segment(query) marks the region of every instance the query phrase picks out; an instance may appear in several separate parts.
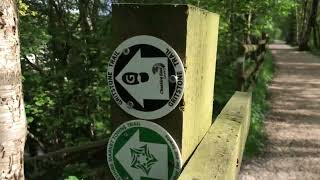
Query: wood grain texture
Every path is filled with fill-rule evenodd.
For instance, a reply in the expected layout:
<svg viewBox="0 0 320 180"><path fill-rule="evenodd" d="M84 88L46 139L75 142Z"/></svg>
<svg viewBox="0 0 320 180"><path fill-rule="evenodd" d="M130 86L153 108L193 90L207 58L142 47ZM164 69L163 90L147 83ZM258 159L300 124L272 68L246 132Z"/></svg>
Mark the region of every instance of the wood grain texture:
<svg viewBox="0 0 320 180"><path fill-rule="evenodd" d="M233 180L237 179L242 160L242 156L250 124L251 108L251 93L236 92L225 107L212 126L205 137L184 169L178 180L211 180L215 179L224 180Z"/></svg>
<svg viewBox="0 0 320 180"><path fill-rule="evenodd" d="M188 9L187 26L186 61L185 65L186 71L186 84L184 97L185 109L183 113L182 156L183 161L187 160L198 145L212 124L213 102L216 59L218 38L219 16L216 14L191 6Z"/></svg>

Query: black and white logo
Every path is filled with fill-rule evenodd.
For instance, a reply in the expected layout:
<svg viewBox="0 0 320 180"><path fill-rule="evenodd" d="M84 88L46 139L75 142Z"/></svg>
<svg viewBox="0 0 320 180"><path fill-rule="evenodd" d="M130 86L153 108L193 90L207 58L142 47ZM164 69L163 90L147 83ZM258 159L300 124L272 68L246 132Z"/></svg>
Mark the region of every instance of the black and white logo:
<svg viewBox="0 0 320 180"><path fill-rule="evenodd" d="M146 119L150 120L160 118L171 112L179 103L183 95L185 80L185 74L183 65L181 59L172 47L162 40L151 36L142 35L133 37L121 43L113 53L108 66L108 83L112 95L116 103L127 113L138 118Z"/></svg>

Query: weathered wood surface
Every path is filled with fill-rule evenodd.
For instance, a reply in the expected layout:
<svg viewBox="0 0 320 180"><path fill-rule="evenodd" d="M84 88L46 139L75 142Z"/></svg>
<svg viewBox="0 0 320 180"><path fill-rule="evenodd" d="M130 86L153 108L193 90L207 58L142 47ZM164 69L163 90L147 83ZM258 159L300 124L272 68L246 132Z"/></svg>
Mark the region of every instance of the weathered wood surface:
<svg viewBox="0 0 320 180"><path fill-rule="evenodd" d="M262 34L262 35L261 39L256 43L258 44L245 44L240 47L240 51L241 55L236 62L237 64L237 70L236 74L237 84L237 90L241 91L245 91L256 83L256 77L258 76L259 70L263 63L265 54L266 54L266 46L268 42L268 38L266 34ZM250 59L250 60L253 60L254 63L247 67L246 66L246 61Z"/></svg>
<svg viewBox="0 0 320 180"><path fill-rule="evenodd" d="M251 108L251 93L240 92L236 92L225 107L202 141L190 160L185 167L179 179L180 180L211 180L215 179L228 180L233 180L237 179L242 159L242 156L250 124Z"/></svg>
<svg viewBox="0 0 320 180"><path fill-rule="evenodd" d="M258 44L261 45L267 44L267 39L262 39L264 40L259 40Z"/></svg>
<svg viewBox="0 0 320 180"><path fill-rule="evenodd" d="M189 5L189 9L187 25L187 38L186 61L185 65L186 71L186 86L184 96L185 109L183 113L182 148L182 157L183 161L187 160L203 138L212 124L214 86L216 62L217 44L218 36L219 16Z"/></svg>
<svg viewBox="0 0 320 180"><path fill-rule="evenodd" d="M251 64L245 71L243 75L243 77L245 80L248 79L255 70L257 66L256 64Z"/></svg>
<svg viewBox="0 0 320 180"><path fill-rule="evenodd" d="M216 58L216 53L218 36L219 16L192 6L186 5L152 5L130 4L113 4L112 31L113 35L112 48L114 49L123 41L134 36L141 35L152 35L165 41L174 48L182 60L185 67L186 77L186 83L184 96L179 105L176 109L166 116L153 122L157 123L166 129L173 137L181 149L183 161L186 161L202 139L212 123L214 81ZM112 124L114 130L121 124L127 121L137 119L127 114L113 102L111 107L112 115Z"/></svg>
<svg viewBox="0 0 320 180"><path fill-rule="evenodd" d="M258 45L244 44L246 45L244 45L240 48L243 48L241 50L243 54L252 52L257 51L258 47Z"/></svg>

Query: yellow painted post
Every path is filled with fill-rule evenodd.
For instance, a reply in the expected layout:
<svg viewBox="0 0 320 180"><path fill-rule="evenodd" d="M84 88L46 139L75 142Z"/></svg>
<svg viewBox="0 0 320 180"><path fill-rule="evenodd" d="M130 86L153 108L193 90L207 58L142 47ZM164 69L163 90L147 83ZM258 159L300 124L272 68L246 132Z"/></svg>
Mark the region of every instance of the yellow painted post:
<svg viewBox="0 0 320 180"><path fill-rule="evenodd" d="M177 108L164 117L153 121L167 130L173 137L179 146L182 154L183 163L187 160L204 136L212 124L212 114L215 71L218 36L219 15L188 5L158 5L128 4L113 4L112 17L112 46L114 50L121 42L132 37L140 35L148 35L161 39L171 46L179 55L184 65L186 75L184 96ZM127 114L113 101L112 108L112 121L113 129L117 128L120 124L136 118Z"/></svg>
<svg viewBox="0 0 320 180"><path fill-rule="evenodd" d="M241 165L242 157L250 124L251 108L251 93L240 92L236 92L234 96L230 100L208 132L184 169L178 180L212 180L216 179L221 180L236 180L238 176L239 170Z"/></svg>

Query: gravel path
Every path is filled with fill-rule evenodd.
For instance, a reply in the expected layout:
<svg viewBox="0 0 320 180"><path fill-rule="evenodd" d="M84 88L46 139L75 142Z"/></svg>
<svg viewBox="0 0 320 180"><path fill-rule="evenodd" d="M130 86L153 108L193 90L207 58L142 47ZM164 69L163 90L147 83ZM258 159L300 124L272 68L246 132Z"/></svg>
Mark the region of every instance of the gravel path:
<svg viewBox="0 0 320 180"><path fill-rule="evenodd" d="M269 87L269 91L271 95L271 110L267 115L265 122L266 131L268 138L267 144L261 156L243 162L239 179L246 180L320 180L320 58L313 55L307 52L299 52L284 44L272 44L270 48L275 59L276 67L276 72L275 77Z"/></svg>

